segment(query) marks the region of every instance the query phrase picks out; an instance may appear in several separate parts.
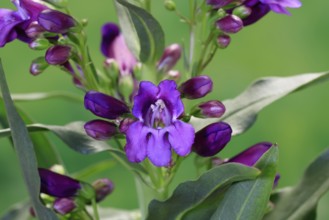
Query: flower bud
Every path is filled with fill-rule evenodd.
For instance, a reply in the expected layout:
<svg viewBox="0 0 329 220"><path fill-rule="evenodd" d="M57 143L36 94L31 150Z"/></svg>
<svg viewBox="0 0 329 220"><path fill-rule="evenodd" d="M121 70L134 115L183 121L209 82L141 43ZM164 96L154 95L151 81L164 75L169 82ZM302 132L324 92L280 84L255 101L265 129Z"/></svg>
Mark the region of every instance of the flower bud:
<svg viewBox="0 0 329 220"><path fill-rule="evenodd" d="M242 5L238 7L237 7L233 10L233 14L241 18L242 19L246 18L247 17L251 14L252 11L251 8L247 7L243 5Z"/></svg>
<svg viewBox="0 0 329 220"><path fill-rule="evenodd" d="M129 100L129 98L133 92L134 90L134 81L133 76L129 74L130 75L121 75L119 78L119 83L118 81L119 86L118 89L120 93L124 98L125 100Z"/></svg>
<svg viewBox="0 0 329 220"><path fill-rule="evenodd" d="M25 28L25 34L30 38L34 39L38 38L41 34L45 32L45 29L41 26L35 21L33 22L31 22L27 28L26 30Z"/></svg>
<svg viewBox="0 0 329 220"><path fill-rule="evenodd" d="M94 120L87 122L84 126L84 128L87 134L91 137L98 140L105 140L110 138L117 134L118 134L118 129L117 125L111 122L109 122L101 120Z"/></svg>
<svg viewBox="0 0 329 220"><path fill-rule="evenodd" d="M274 146L272 143L268 142L261 142L250 147L244 151L240 153L232 158L229 159L226 163L232 162L239 163L243 164L247 166L253 166L263 155L265 153L273 146Z"/></svg>
<svg viewBox="0 0 329 220"><path fill-rule="evenodd" d="M92 185L95 190L96 196L96 202L100 202L101 201L113 191L114 187L114 185L112 181L108 179L104 178L103 179L99 179L94 182L93 183Z"/></svg>
<svg viewBox="0 0 329 220"><path fill-rule="evenodd" d="M71 47L67 46L57 45L51 47L47 50L45 58L48 64L55 65L60 65L65 63L69 60L71 53Z"/></svg>
<svg viewBox="0 0 329 220"><path fill-rule="evenodd" d="M94 91L90 91L85 94L84 102L85 108L89 110L94 114L100 117L111 119L115 119L122 115L126 113L129 113L129 107L123 102L111 96L109 96L105 94Z"/></svg>
<svg viewBox="0 0 329 220"><path fill-rule="evenodd" d="M38 22L46 31L54 33L65 33L69 31L69 29L77 25L76 21L70 16L66 14L59 11L53 10L44 10L39 14L38 18Z"/></svg>
<svg viewBox="0 0 329 220"><path fill-rule="evenodd" d="M206 76L196 76L198 77L194 77L186 81L180 85L179 90L185 98L190 99L197 99L205 96L212 91L213 83L210 77Z"/></svg>
<svg viewBox="0 0 329 220"><path fill-rule="evenodd" d="M31 64L30 67L30 73L33 75L37 75L43 72L49 65L46 61L44 57L39 57L35 59L34 59Z"/></svg>
<svg viewBox="0 0 329 220"><path fill-rule="evenodd" d="M95 191L94 189L89 183L81 182L81 188L78 192L77 197L84 200L85 201L89 203L91 200L95 198Z"/></svg>
<svg viewBox="0 0 329 220"><path fill-rule="evenodd" d="M47 39L41 38L39 38L35 40L30 43L29 42L29 46L31 49L38 50L43 50L49 47L49 41Z"/></svg>
<svg viewBox="0 0 329 220"><path fill-rule="evenodd" d="M221 19L216 22L217 28L226 33L236 33L242 29L243 28L243 24L242 20L238 17L234 15L227 15L227 16Z"/></svg>
<svg viewBox="0 0 329 220"><path fill-rule="evenodd" d="M164 5L167 10L171 11L175 11L176 9L176 5L174 1L170 0L165 0Z"/></svg>
<svg viewBox="0 0 329 220"><path fill-rule="evenodd" d="M209 101L201 103L198 105L192 108L191 115L192 115L199 118L218 118L222 116L225 112L225 107L222 102L215 100L211 100L213 101Z"/></svg>
<svg viewBox="0 0 329 220"><path fill-rule="evenodd" d="M181 50L182 50L179 44L172 44L166 48L161 58L158 63L157 67L158 71L162 72L166 72L170 70L177 62L180 59L181 55Z"/></svg>
<svg viewBox="0 0 329 220"><path fill-rule="evenodd" d="M52 196L61 198L66 197L72 197L76 195L81 188L81 186L80 182L67 176L62 175L43 168L38 169L41 182L41 187L40 192Z"/></svg>
<svg viewBox="0 0 329 220"><path fill-rule="evenodd" d="M217 44L219 48L224 49L230 44L231 40L230 36L225 34L222 34L218 36L217 39Z"/></svg>
<svg viewBox="0 0 329 220"><path fill-rule="evenodd" d="M208 157L216 155L219 152L223 149L230 140L231 138L232 131L231 126L226 123L222 122L218 122L209 125L199 131L195 134L195 141L193 145L192 146L193 150L199 155L204 157Z"/></svg>
<svg viewBox="0 0 329 220"><path fill-rule="evenodd" d="M77 206L73 198L58 198L54 201L53 208L58 214L65 215L73 211Z"/></svg>

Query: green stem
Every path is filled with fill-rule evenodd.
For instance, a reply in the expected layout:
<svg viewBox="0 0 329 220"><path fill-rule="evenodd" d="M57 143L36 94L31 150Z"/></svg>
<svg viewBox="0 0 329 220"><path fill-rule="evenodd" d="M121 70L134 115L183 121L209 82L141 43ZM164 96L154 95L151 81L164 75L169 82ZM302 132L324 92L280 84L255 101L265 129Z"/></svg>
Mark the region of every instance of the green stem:
<svg viewBox="0 0 329 220"><path fill-rule="evenodd" d="M96 220L100 220L100 219L97 206L95 197L91 202L92 202L92 206L94 215L94 219Z"/></svg>

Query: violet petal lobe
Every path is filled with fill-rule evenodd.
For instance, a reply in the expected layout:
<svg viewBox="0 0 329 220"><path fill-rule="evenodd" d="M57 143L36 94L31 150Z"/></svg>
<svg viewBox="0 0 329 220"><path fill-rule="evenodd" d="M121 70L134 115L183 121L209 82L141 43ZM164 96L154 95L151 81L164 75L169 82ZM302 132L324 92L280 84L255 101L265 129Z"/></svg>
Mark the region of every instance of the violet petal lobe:
<svg viewBox="0 0 329 220"><path fill-rule="evenodd" d="M171 160L171 150L170 145L168 140L168 136L167 132L163 129L149 129L150 132L148 133L146 138L147 140L147 155L150 160L154 165L159 166L167 166L170 164Z"/></svg>
<svg viewBox="0 0 329 220"><path fill-rule="evenodd" d="M227 163L230 162L240 163L245 165L248 166L252 166L261 158L263 154L269 150L272 146L275 146L272 143L268 142L261 142L250 147L244 151L233 157L228 160Z"/></svg>
<svg viewBox="0 0 329 220"><path fill-rule="evenodd" d="M228 123L221 122L217 122L207 126L196 133L195 137L195 141L193 145L193 150L199 155L204 157L208 157L213 156L222 150L227 144L230 140L231 138L232 130Z"/></svg>
<svg viewBox="0 0 329 220"><path fill-rule="evenodd" d="M102 36L101 43L101 51L105 57L110 57L109 53L109 49L113 42L116 37L120 34L120 31L119 26L113 23L107 23L103 25L101 31Z"/></svg>
<svg viewBox="0 0 329 220"><path fill-rule="evenodd" d="M243 19L243 25L246 26L250 25L256 22L262 18L263 17L270 12L270 7L266 4L258 3L254 5L253 5L251 9L252 9L251 14L247 17Z"/></svg>
<svg viewBox="0 0 329 220"><path fill-rule="evenodd" d="M43 193L53 196L61 198L66 197L72 197L76 195L81 188L80 182L67 176L62 175L43 168L39 168L38 170L40 175L41 187L40 192Z"/></svg>
<svg viewBox="0 0 329 220"><path fill-rule="evenodd" d="M45 10L40 13L38 17L38 22L46 31L54 33L66 33L70 30L69 29L75 26L76 26L76 21L70 16L66 14L59 11L48 9L50 10Z"/></svg>
<svg viewBox="0 0 329 220"><path fill-rule="evenodd" d="M195 131L192 125L189 124L181 121L177 120L170 126L167 129L169 133L169 141L171 146L179 156L184 156L188 155L191 151L195 136Z"/></svg>
<svg viewBox="0 0 329 220"><path fill-rule="evenodd" d="M0 47L6 46L4 45L14 40L17 36L17 34L15 31L15 27L19 24L23 22L24 20L19 17L21 16L18 16L17 12L7 9L0 9L0 31L1 29L0 38Z"/></svg>
<svg viewBox="0 0 329 220"><path fill-rule="evenodd" d="M125 148L126 154L129 161L133 162L137 162L137 163L142 161L146 158L147 154L147 142L146 137L148 132L148 128L144 126L142 122L137 121L130 125L126 133L126 138L127 142Z"/></svg>
<svg viewBox="0 0 329 220"><path fill-rule="evenodd" d="M111 119L115 119L122 115L126 113L129 113L129 107L123 102L115 98L99 92L94 91L90 91L86 93L84 100L85 108L89 110L94 114L100 117Z"/></svg>
<svg viewBox="0 0 329 220"><path fill-rule="evenodd" d="M179 86L179 90L185 98L190 99L196 99L201 98L205 96L212 91L213 83L210 77L203 75L204 76L200 76L194 77L186 81Z"/></svg>
<svg viewBox="0 0 329 220"><path fill-rule="evenodd" d="M94 120L87 122L84 126L84 128L87 134L95 139L100 140L105 140L110 138L117 134L118 134L118 129L117 125L111 122L106 121L102 120Z"/></svg>

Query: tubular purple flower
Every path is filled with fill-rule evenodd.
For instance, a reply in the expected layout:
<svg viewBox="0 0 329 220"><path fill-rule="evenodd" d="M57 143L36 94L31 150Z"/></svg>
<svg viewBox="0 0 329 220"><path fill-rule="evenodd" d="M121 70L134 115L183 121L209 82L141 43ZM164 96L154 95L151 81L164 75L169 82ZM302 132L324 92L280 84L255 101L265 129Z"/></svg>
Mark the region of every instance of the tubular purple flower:
<svg viewBox="0 0 329 220"><path fill-rule="evenodd" d="M70 30L69 29L77 25L77 22L70 16L66 14L59 11L53 10L48 9L41 12L38 17L38 22L46 31L54 33L66 33Z"/></svg>
<svg viewBox="0 0 329 220"><path fill-rule="evenodd" d="M176 87L176 83L171 80L164 80L157 86L150 82L146 81L141 81L138 92L134 99L134 103L132 113L138 120L130 125L126 132L126 138L127 142L125 148L128 160L132 162L142 162L147 156L153 164L157 166L169 166L171 161L172 149L180 156L185 156L189 154L194 140L194 129L191 125L177 119L184 111L184 107L180 98L180 94Z"/></svg>
<svg viewBox="0 0 329 220"><path fill-rule="evenodd" d="M78 194L78 192L81 188L80 182L67 176L62 175L43 168L38 168L41 182L41 187L40 192L43 193L56 197L60 198L67 197L72 197Z"/></svg>
<svg viewBox="0 0 329 220"><path fill-rule="evenodd" d="M58 198L54 201L53 208L58 214L65 215L73 211L77 206L73 198Z"/></svg>
<svg viewBox="0 0 329 220"><path fill-rule="evenodd" d="M55 65L60 65L65 63L69 60L71 53L71 47L67 46L60 45L56 45L51 47L47 50L45 57L45 61L46 60L48 64Z"/></svg>
<svg viewBox="0 0 329 220"><path fill-rule="evenodd" d="M203 118L218 118L222 116L225 112L225 106L220 101L214 100L210 100L212 101L209 101L201 103L192 109L192 113L191 114L196 117Z"/></svg>
<svg viewBox="0 0 329 220"><path fill-rule="evenodd" d="M197 132L195 136L195 141L193 145L193 151L194 151L199 155L205 157L210 157L215 155L221 151L227 144L230 140L231 138L232 130L229 124L222 122L218 122L209 125Z"/></svg>
<svg viewBox="0 0 329 220"><path fill-rule="evenodd" d="M132 73L134 68L137 64L137 60L126 45L123 35L120 33L120 29L119 28L116 24L112 23L108 23L104 24L101 31L102 35L101 50L104 56L110 59L114 59L118 64L119 65L120 73L123 75L127 75Z"/></svg>
<svg viewBox="0 0 329 220"><path fill-rule="evenodd" d="M243 27L243 23L241 19L237 16L233 15L228 15L223 18L222 18L216 22L216 24L217 28L226 33L231 33L231 34L239 32Z"/></svg>
<svg viewBox="0 0 329 220"><path fill-rule="evenodd" d="M200 76L194 77L186 81L180 85L179 90L182 94L184 98L191 99L196 99L201 98L205 96L212 91L213 83L210 77L203 75L205 76Z"/></svg>
<svg viewBox="0 0 329 220"><path fill-rule="evenodd" d="M112 181L106 178L102 178L104 179L99 179L94 182L93 183L92 185L95 190L96 194L96 202L99 202L106 198L108 195L112 193L114 189L114 185Z"/></svg>
<svg viewBox="0 0 329 220"><path fill-rule="evenodd" d="M110 138L119 133L117 125L111 122L106 121L102 120L93 120L88 122L84 125L84 128L87 134L91 137L98 140L105 140Z"/></svg>
<svg viewBox="0 0 329 220"><path fill-rule="evenodd" d="M173 44L169 46L165 49L165 50L157 65L157 67L158 71L167 72L172 69L173 65L174 67L175 65L180 58L181 56L181 50L182 50L179 44Z"/></svg>
<svg viewBox="0 0 329 220"><path fill-rule="evenodd" d="M250 147L244 151L240 153L232 158L229 159L226 163L232 162L239 163L243 164L247 166L253 166L262 156L265 153L273 146L276 146L269 142L261 142Z"/></svg>
<svg viewBox="0 0 329 220"><path fill-rule="evenodd" d="M115 119L122 115L126 113L130 113L129 108L126 104L119 100L105 94L94 91L90 91L85 94L84 102L85 108L89 110L94 114L100 117L106 118L109 119Z"/></svg>

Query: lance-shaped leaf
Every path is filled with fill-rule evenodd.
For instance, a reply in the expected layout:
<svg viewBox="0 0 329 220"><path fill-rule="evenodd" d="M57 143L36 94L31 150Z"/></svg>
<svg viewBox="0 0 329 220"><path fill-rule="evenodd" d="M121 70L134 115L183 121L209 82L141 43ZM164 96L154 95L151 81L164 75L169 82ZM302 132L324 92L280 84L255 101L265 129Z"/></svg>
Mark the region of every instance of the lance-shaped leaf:
<svg viewBox="0 0 329 220"><path fill-rule="evenodd" d="M13 100L16 101L22 101L20 102L27 101L34 101L45 100L53 98L59 98L66 99L70 101L73 101L81 103L83 102L83 96L79 96L74 94L60 91L54 91L52 92L40 92L36 93L16 94L11 94Z"/></svg>
<svg viewBox="0 0 329 220"><path fill-rule="evenodd" d="M216 211L210 215L207 219L216 220L220 219L221 220L231 219L238 220L260 220L264 216L273 186L274 180L276 173L276 168L278 157L278 147L271 147L260 159L255 166L261 170L261 174L254 180L239 182L234 184L229 188L225 194L223 199L220 203Z"/></svg>
<svg viewBox="0 0 329 220"><path fill-rule="evenodd" d="M164 50L164 33L158 21L148 12L141 8L131 4L124 0L116 0L115 4L117 9L119 20L120 25L129 49L130 49L135 56L139 58L140 61L145 62L154 62L160 58Z"/></svg>
<svg viewBox="0 0 329 220"><path fill-rule="evenodd" d="M329 77L329 72L324 72L322 73L313 73L303 74L287 77L269 77L260 79L255 82L240 95L233 99L224 101L223 103L226 107L226 111L224 115L221 119L231 125L234 135L240 134L246 131L255 121L259 112L264 108L279 99L295 91L300 90L320 82L326 81ZM199 119L193 118L191 121L195 128L199 130L209 124L219 120L217 119Z"/></svg>
<svg viewBox="0 0 329 220"><path fill-rule="evenodd" d="M23 175L25 183L27 187L31 202L37 215L41 219L57 219L56 215L50 210L43 206L43 205L39 199L40 187L40 180L37 168L37 161L33 145L25 125L23 121L19 115L15 107L11 98L6 80L2 66L1 59L0 61L0 83L2 95L4 101L7 114L8 121L11 128L11 132L14 145L19 161L20 165Z"/></svg>
<svg viewBox="0 0 329 220"><path fill-rule="evenodd" d="M149 206L149 214L147 218L148 220L155 219L159 220L178 219L185 213L206 201L209 197L213 198L212 194L215 193L214 203L218 204L221 198L219 194L223 194L227 187L234 182L254 179L260 173L258 169L241 165L240 164L230 163L212 169L201 176L198 180L185 182L179 185L174 191L172 196L167 200L162 202L155 200L152 201Z"/></svg>
<svg viewBox="0 0 329 220"><path fill-rule="evenodd" d="M29 211L30 207L31 209L31 204L28 202L21 202L14 205L6 212L0 218L2 220L26 220L30 219L31 215Z"/></svg>
<svg viewBox="0 0 329 220"><path fill-rule="evenodd" d="M271 197L271 201L273 201L275 206L273 210L264 218L267 220L275 220L279 219L292 220L311 220L316 219L316 207L320 199L329 189L329 151L328 149L312 162L306 170L301 180L297 185L293 187L287 188L276 193Z"/></svg>

